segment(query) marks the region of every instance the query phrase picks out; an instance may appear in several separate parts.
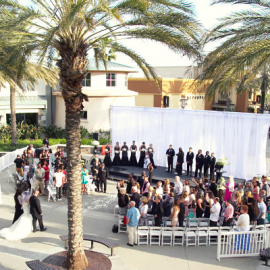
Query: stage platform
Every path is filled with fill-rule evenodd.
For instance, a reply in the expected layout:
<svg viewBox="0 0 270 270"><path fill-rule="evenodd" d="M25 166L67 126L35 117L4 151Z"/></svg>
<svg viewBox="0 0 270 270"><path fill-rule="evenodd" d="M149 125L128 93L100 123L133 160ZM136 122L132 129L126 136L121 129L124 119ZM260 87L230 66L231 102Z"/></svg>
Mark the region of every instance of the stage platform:
<svg viewBox="0 0 270 270"><path fill-rule="evenodd" d="M147 169L139 168L141 167L127 166L111 166L113 167L109 167L109 177L113 180L128 180L128 176L131 172L134 176L141 176L142 171L145 171L148 177L148 173ZM158 166L155 170L154 168L153 177L153 183L155 184L159 181L163 182L165 178L167 178L172 182L174 181L175 177L177 174L176 173L166 172L166 168ZM190 185L193 186L190 176L186 176L186 172L184 170L182 175L179 175L182 183L185 179L190 180ZM240 182L244 182L246 180L242 179L234 179L237 184ZM227 177L223 177L227 180L229 178ZM198 177L194 180L198 181ZM194 172L192 174L194 177Z"/></svg>

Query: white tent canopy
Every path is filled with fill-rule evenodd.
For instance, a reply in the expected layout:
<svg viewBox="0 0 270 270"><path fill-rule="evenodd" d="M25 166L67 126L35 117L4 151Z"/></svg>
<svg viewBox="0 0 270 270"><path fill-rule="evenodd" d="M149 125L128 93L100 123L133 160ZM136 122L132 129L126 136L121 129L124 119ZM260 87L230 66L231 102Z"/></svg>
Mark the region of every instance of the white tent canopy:
<svg viewBox="0 0 270 270"><path fill-rule="evenodd" d="M166 151L171 143L176 153L181 146L186 155L189 147L192 147L195 156L200 148L204 155L206 151L214 152L217 159L225 156L232 165L224 165L224 170L228 172L223 175L231 175L237 178L249 179L254 176L266 173L266 153L267 135L270 124L270 115L227 112L188 110L136 107L111 106L111 135L113 147L118 141L122 147L124 140L129 147L134 139L138 148L144 140L147 146L152 143L155 151L154 158L156 164L160 166L167 166ZM193 165L193 170L195 170L195 159ZM174 159L174 168L176 161L176 156ZM183 167L186 169L186 162ZM139 157L139 151L136 156Z"/></svg>

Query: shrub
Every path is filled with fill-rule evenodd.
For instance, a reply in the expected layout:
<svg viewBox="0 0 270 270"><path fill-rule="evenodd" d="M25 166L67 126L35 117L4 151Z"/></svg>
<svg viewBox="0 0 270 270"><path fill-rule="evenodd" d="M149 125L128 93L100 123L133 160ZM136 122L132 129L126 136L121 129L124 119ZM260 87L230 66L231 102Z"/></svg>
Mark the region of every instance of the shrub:
<svg viewBox="0 0 270 270"><path fill-rule="evenodd" d="M85 138L88 134L88 130L82 126L80 127L81 139L85 139Z"/></svg>

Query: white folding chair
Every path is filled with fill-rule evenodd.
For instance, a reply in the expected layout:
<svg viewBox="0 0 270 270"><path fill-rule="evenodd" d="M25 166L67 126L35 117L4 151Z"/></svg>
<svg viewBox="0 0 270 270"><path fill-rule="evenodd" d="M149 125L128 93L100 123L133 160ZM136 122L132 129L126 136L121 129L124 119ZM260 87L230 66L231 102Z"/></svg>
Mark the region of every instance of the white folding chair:
<svg viewBox="0 0 270 270"><path fill-rule="evenodd" d="M220 227L208 227L208 243L210 247L211 243L213 245L217 245L218 241L218 232Z"/></svg>
<svg viewBox="0 0 270 270"><path fill-rule="evenodd" d="M86 186L87 190L87 194L90 195L91 189L95 195L97 193L95 192L96 186L93 182L93 177L89 175L87 176L88 182L88 184Z"/></svg>
<svg viewBox="0 0 270 270"><path fill-rule="evenodd" d="M198 227L197 230L197 240L198 246L202 245L206 245L207 247L208 243L208 227ZM200 241L201 239L201 243Z"/></svg>
<svg viewBox="0 0 270 270"><path fill-rule="evenodd" d="M193 228L196 227L197 229L199 222L199 218L189 218L188 217L187 222L189 228Z"/></svg>
<svg viewBox="0 0 270 270"><path fill-rule="evenodd" d="M117 216L118 216L119 212L119 205L115 205L114 210L114 215Z"/></svg>
<svg viewBox="0 0 270 270"><path fill-rule="evenodd" d="M173 246L178 245L183 246L184 244L184 240L185 228L183 227L173 227L173 238L172 242Z"/></svg>
<svg viewBox="0 0 270 270"><path fill-rule="evenodd" d="M199 218L199 225L197 226L202 227L208 227L210 222L210 219L208 218Z"/></svg>
<svg viewBox="0 0 270 270"><path fill-rule="evenodd" d="M138 226L137 231L137 244L140 245L148 245L149 239L149 227L145 226Z"/></svg>
<svg viewBox="0 0 270 270"><path fill-rule="evenodd" d="M127 233L127 226L123 223L123 219L125 217L121 215L118 215L118 233Z"/></svg>
<svg viewBox="0 0 270 270"><path fill-rule="evenodd" d="M51 197L55 203L56 201L56 189L53 189L50 183L49 183L47 187L48 193L48 201L49 201Z"/></svg>
<svg viewBox="0 0 270 270"><path fill-rule="evenodd" d="M154 226L154 216L149 214L147 214L148 222L149 226Z"/></svg>
<svg viewBox="0 0 270 270"><path fill-rule="evenodd" d="M162 246L167 245L172 246L173 230L173 228L171 227L163 227L161 231L161 244Z"/></svg>
<svg viewBox="0 0 270 270"><path fill-rule="evenodd" d="M186 246L196 246L197 233L195 232L197 232L197 228L186 228L185 235Z"/></svg>
<svg viewBox="0 0 270 270"><path fill-rule="evenodd" d="M160 246L161 229L161 228L162 227L149 227L149 231L150 245L158 245Z"/></svg>
<svg viewBox="0 0 270 270"><path fill-rule="evenodd" d="M14 183L15 183L15 180L13 176L10 172L8 168L7 170L8 174L8 182L9 184L10 180Z"/></svg>
<svg viewBox="0 0 270 270"><path fill-rule="evenodd" d="M31 177L30 180L31 189L30 192L32 195L34 192L34 188L35 184L34 177Z"/></svg>

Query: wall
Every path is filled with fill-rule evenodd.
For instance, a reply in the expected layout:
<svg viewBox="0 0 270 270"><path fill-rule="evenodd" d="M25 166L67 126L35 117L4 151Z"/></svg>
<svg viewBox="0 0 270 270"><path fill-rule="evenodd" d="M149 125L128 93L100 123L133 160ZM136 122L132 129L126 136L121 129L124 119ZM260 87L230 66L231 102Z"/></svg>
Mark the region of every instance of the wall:
<svg viewBox="0 0 270 270"><path fill-rule="evenodd" d="M110 130L110 106L135 106L135 97L111 97L109 98L90 98L88 102L83 102L84 111L87 111L87 120L81 119L81 125L85 127L90 132L96 131L100 129ZM60 96L56 96L55 120L54 123L57 126L64 128L65 126L65 107L63 98Z"/></svg>
<svg viewBox="0 0 270 270"><path fill-rule="evenodd" d="M247 112L248 108L248 91L243 92L241 95L239 95L237 94L236 108L236 112Z"/></svg>
<svg viewBox="0 0 270 270"><path fill-rule="evenodd" d="M148 107L154 107L154 95L141 94L141 95L136 96L135 99L135 106Z"/></svg>
<svg viewBox="0 0 270 270"><path fill-rule="evenodd" d="M187 79L195 79L198 75L197 67L183 66L169 66L167 67L154 67L154 69L157 75L163 78L168 78Z"/></svg>

